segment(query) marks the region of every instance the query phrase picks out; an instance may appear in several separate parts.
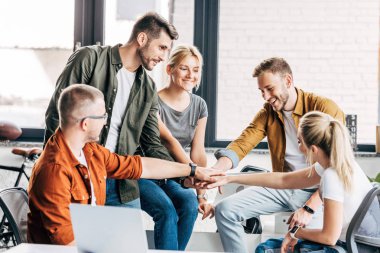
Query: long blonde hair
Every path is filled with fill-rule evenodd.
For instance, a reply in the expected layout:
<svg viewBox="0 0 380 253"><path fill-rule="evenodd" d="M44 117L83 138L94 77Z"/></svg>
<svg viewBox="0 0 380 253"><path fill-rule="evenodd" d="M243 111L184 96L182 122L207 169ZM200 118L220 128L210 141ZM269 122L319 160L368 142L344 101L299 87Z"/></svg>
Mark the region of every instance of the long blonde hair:
<svg viewBox="0 0 380 253"><path fill-rule="evenodd" d="M347 128L339 121L327 114L321 112L313 111L304 115L301 119L299 128L302 139L307 148L308 148L307 155L309 162L311 162L311 152L310 147L314 145L320 148L329 158L331 167L336 170L338 175L344 186L345 190L351 190L353 169L355 165L355 161Z"/></svg>
<svg viewBox="0 0 380 253"><path fill-rule="evenodd" d="M171 71L174 71L185 58L189 56L193 56L197 58L199 62L200 69L200 73L198 83L195 88L197 90L199 87L201 81L202 71L203 62L203 58L197 47L190 45L179 45L174 48L169 57L168 64L166 65L170 66Z"/></svg>

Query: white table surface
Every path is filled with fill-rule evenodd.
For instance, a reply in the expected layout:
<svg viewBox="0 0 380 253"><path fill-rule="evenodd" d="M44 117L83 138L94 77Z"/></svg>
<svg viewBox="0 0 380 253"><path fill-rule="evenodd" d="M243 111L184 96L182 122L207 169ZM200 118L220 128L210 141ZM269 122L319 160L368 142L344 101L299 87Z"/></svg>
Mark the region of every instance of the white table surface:
<svg viewBox="0 0 380 253"><path fill-rule="evenodd" d="M78 253L77 248L74 246L66 246L54 245L34 244L30 244L24 243L5 251L8 253ZM184 253L181 251L175 251L153 250L148 250L148 253L177 253L181 252ZM213 253L211 252L197 252L200 253Z"/></svg>

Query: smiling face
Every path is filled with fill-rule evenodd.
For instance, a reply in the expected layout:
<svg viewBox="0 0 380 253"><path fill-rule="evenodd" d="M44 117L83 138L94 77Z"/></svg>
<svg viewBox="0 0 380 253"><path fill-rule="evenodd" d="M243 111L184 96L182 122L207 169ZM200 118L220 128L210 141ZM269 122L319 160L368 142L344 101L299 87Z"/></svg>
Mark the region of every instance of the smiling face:
<svg viewBox="0 0 380 253"><path fill-rule="evenodd" d="M280 111L284 109L289 100L290 93L289 91L290 85L288 76L286 75L283 77L280 73L262 72L258 77L258 87L261 92L263 98L267 102L272 106L275 111Z"/></svg>
<svg viewBox="0 0 380 253"><path fill-rule="evenodd" d="M137 50L137 53L140 59L142 66L146 69L150 71L160 62L165 60L171 48L172 40L166 32L161 31L159 38L150 40L146 37L144 41ZM144 32L143 36L147 36Z"/></svg>
<svg viewBox="0 0 380 253"><path fill-rule="evenodd" d="M188 55L190 56L186 56L173 70L170 66L168 66L167 71L170 76L171 80L171 83L178 86L183 89L187 91L190 91L199 83L201 72L200 62L196 56Z"/></svg>

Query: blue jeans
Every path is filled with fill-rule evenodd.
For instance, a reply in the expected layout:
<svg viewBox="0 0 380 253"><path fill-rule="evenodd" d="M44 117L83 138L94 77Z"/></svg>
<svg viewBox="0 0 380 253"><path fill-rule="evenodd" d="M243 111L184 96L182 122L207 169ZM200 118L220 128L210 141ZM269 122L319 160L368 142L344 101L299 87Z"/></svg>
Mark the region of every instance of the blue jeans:
<svg viewBox="0 0 380 253"><path fill-rule="evenodd" d="M140 200L139 198L136 199L126 203L122 203L120 200L119 192L117 187L116 180L112 179L107 179L106 184L106 201L105 205L110 206L128 207L129 208L141 209Z"/></svg>
<svg viewBox="0 0 380 253"><path fill-rule="evenodd" d="M340 241L337 242L336 246L328 246L308 241L305 241L299 240L295 247L294 248L294 252L299 253L337 253L346 252L346 248L345 243L344 243ZM280 251L283 239L268 239L267 241L258 245L255 251L255 253L280 253Z"/></svg>
<svg viewBox="0 0 380 253"><path fill-rule="evenodd" d="M186 247L192 233L193 227L197 217L198 202L193 189L185 189L174 180L167 180L166 184L158 185L159 180L140 179L138 182L140 191L141 207L146 212L152 217L155 223L154 228L155 249L174 250L185 250Z"/></svg>
<svg viewBox="0 0 380 253"><path fill-rule="evenodd" d="M247 245L244 230L241 222L250 218L259 216L265 214L270 214L278 212L294 211L303 206L305 202L309 199L312 194L311 192L300 190L280 190L268 188L252 186L225 198L218 203L215 208L215 218L220 237L223 245L224 251L236 253L247 253L252 251L245 246ZM313 216L312 220L307 227L310 228L321 228L323 219L322 214L322 208L318 208Z"/></svg>

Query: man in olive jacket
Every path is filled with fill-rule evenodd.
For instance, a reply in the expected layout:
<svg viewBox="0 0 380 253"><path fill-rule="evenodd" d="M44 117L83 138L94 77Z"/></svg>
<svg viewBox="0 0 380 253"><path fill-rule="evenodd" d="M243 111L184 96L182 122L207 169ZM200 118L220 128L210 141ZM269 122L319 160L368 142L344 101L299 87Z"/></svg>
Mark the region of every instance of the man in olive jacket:
<svg viewBox="0 0 380 253"><path fill-rule="evenodd" d="M156 13L147 13L135 23L129 41L123 45L119 44L115 46L88 46L80 48L72 54L57 82L55 90L46 113L46 120L45 143L58 127L59 121L57 109L57 102L62 89L72 84L79 83L87 84L97 88L104 93L108 117L107 122L101 134L99 143L106 147L111 151L122 155L127 154L134 155L139 145L146 156L173 161L166 148L161 145L157 119L158 101L156 87L154 82L145 70L152 70L154 66L165 59L172 45L172 41L179 37L174 26L170 24ZM107 198L106 205L128 205L132 207L140 207L139 194L137 182L133 180L107 180Z"/></svg>

